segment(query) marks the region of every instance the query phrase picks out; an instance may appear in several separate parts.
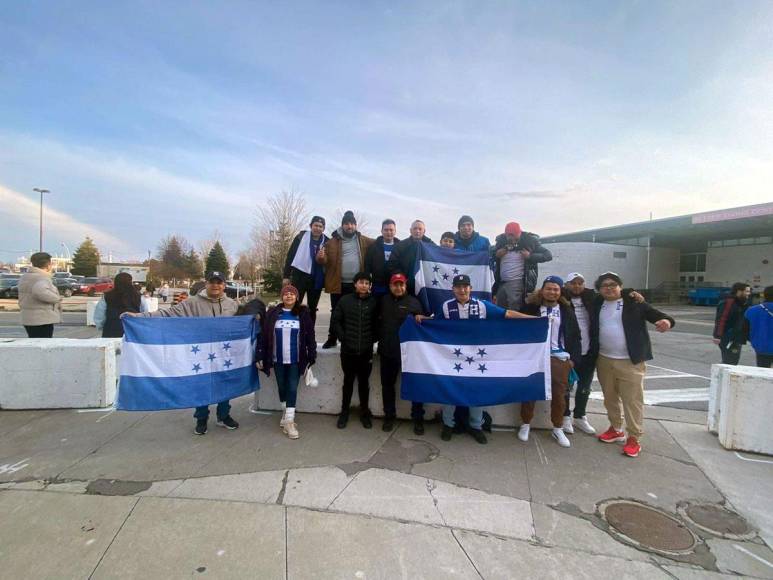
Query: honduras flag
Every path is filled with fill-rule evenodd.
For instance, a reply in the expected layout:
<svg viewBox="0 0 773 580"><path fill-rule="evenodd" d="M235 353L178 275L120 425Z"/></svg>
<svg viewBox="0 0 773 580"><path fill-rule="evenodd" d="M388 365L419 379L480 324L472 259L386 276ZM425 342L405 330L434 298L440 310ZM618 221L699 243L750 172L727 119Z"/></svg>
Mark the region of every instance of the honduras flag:
<svg viewBox="0 0 773 580"><path fill-rule="evenodd" d="M490 257L488 251L471 252L455 250L432 245L421 241L417 252L414 273L416 295L428 312L438 312L443 303L453 298L452 283L454 276L464 274L470 276L473 298L491 300L494 277L490 267Z"/></svg>
<svg viewBox="0 0 773 580"><path fill-rule="evenodd" d="M259 388L258 372L255 366L256 344L260 327L252 316L229 317L180 317L158 318L127 317L122 320L125 332L120 359L120 377L116 408L122 410L141 411L189 408L217 403L253 392Z"/></svg>
<svg viewBox="0 0 773 580"><path fill-rule="evenodd" d="M471 406L485 406L528 401L551 399L550 354L550 340L548 318L521 319L443 320L424 320L419 326L412 317L408 317L400 329L402 369L401 395L404 400Z"/></svg>

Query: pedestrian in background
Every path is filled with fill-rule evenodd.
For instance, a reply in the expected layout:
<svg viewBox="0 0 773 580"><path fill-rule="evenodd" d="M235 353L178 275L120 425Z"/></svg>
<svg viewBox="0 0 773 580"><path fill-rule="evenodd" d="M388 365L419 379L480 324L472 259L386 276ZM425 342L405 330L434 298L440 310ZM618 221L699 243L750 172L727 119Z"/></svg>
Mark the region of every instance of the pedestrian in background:
<svg viewBox="0 0 773 580"><path fill-rule="evenodd" d="M744 316L752 290L749 285L743 282L735 282L731 288L730 294L718 304L717 308L713 333L713 342L718 345L721 353L722 364L738 365L740 359L742 346L747 341L743 330L745 317Z"/></svg>
<svg viewBox="0 0 773 580"><path fill-rule="evenodd" d="M29 338L53 338L54 324L61 322L61 297L52 280L52 262L50 253L39 252L31 255L30 260L32 267L24 274L20 278L18 286L19 297L18 301L21 315L21 321Z"/></svg>
<svg viewBox="0 0 773 580"><path fill-rule="evenodd" d="M746 323L745 333L749 338L756 354L756 363L758 367L767 368L773 367L773 286L769 286L764 289L762 303L747 309L744 316Z"/></svg>
<svg viewBox="0 0 773 580"><path fill-rule="evenodd" d="M102 330L102 338L121 338L125 334L120 318L126 312L137 313L147 311L143 306L142 297L133 284L132 276L125 271L115 276L113 289L105 293L96 306L94 313L94 321L97 328Z"/></svg>

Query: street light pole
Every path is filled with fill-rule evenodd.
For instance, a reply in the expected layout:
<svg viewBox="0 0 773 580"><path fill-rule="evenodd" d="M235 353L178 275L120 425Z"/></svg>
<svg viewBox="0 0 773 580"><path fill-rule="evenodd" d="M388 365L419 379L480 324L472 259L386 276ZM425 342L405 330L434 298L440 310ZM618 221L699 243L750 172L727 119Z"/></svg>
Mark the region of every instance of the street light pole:
<svg viewBox="0 0 773 580"><path fill-rule="evenodd" d="M42 188L33 188L33 191L38 192L40 195L39 223L39 252L43 252L43 193L50 193L50 190Z"/></svg>

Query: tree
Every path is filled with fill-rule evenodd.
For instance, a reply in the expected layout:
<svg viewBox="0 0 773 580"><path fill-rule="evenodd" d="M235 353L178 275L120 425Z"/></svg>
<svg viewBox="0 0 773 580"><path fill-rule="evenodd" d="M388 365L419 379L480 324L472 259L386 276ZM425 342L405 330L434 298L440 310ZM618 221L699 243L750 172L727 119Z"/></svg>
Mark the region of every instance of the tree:
<svg viewBox="0 0 773 580"><path fill-rule="evenodd" d="M370 223L366 215L359 211L352 210L357 222L357 230L364 233L368 232ZM337 229L340 225L344 214L347 210L339 208L336 208L333 214L332 220L329 224L333 230ZM380 233L380 222L379 224L379 235Z"/></svg>
<svg viewBox="0 0 773 580"><path fill-rule="evenodd" d="M283 192L270 196L264 205L258 207L251 235L254 249L259 257L263 273L264 289L271 291L281 290L282 272L287 253L294 237L308 222L308 214L305 198L302 193L295 191Z"/></svg>
<svg viewBox="0 0 773 580"><path fill-rule="evenodd" d="M206 272L210 272L219 271L227 276L230 270L230 266L225 252L220 242L216 240L206 259Z"/></svg>
<svg viewBox="0 0 773 580"><path fill-rule="evenodd" d="M260 267L260 258L258 253L253 247L239 253L239 258L234 273L234 279L249 281L254 285L257 281L257 274Z"/></svg>
<svg viewBox="0 0 773 580"><path fill-rule="evenodd" d="M83 243L82 242L73 255L73 264L71 272L76 275L80 275L90 277L96 276L97 272L97 267L100 262L100 254L94 242L87 236Z"/></svg>
<svg viewBox="0 0 773 580"><path fill-rule="evenodd" d="M191 245L185 238L179 235L171 235L162 239L158 247L159 268L154 268L154 275L164 279L186 279L194 277L201 277L201 262L200 258Z"/></svg>
<svg viewBox="0 0 773 580"><path fill-rule="evenodd" d="M183 258L183 269L190 278L200 279L203 275L203 265L201 259L196 251L191 247L189 251Z"/></svg>

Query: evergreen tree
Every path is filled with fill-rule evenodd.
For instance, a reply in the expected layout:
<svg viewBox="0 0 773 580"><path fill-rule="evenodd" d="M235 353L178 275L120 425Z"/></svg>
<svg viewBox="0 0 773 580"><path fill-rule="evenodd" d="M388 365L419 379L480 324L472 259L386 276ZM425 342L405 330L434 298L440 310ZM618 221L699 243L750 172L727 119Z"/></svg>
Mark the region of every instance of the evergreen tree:
<svg viewBox="0 0 773 580"><path fill-rule="evenodd" d="M192 279L200 279L203 275L203 267L202 262L197 252L192 247L184 257L184 269L189 277Z"/></svg>
<svg viewBox="0 0 773 580"><path fill-rule="evenodd" d="M222 273L227 276L230 270L228 259L222 246L218 240L210 251L206 259L206 267L205 269L207 273L217 271Z"/></svg>
<svg viewBox="0 0 773 580"><path fill-rule="evenodd" d="M160 267L156 274L162 278L167 280L174 279L185 279L191 276L187 272L186 248L188 245L184 238L176 235L171 235L161 241L159 245L158 252Z"/></svg>
<svg viewBox="0 0 773 580"><path fill-rule="evenodd" d="M94 242L88 237L85 239L76 250L73 256L73 264L71 272L76 275L80 275L90 277L96 276L97 272L97 266L100 261L100 254Z"/></svg>

